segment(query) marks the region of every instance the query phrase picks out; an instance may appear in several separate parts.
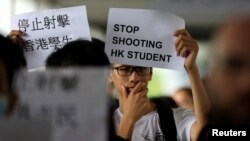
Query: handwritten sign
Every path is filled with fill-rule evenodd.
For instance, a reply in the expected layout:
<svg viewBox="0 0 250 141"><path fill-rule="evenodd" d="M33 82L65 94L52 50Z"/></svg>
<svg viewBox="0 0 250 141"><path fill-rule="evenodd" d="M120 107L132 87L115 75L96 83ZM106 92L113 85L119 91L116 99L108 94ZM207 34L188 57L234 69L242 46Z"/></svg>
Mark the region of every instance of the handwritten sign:
<svg viewBox="0 0 250 141"><path fill-rule="evenodd" d="M170 13L153 10L135 9L110 8L109 13L107 29L105 51L109 58L112 63L125 64L140 66L155 67L165 68L177 70L182 70L184 61L183 58L176 56L175 45L175 38L173 34L176 30L185 28L185 23L183 19Z"/></svg>
<svg viewBox="0 0 250 141"><path fill-rule="evenodd" d="M39 67L44 66L44 62L48 55L55 50L63 47L63 45L71 41L81 38L91 40L91 37L87 18L86 7L84 6L79 6L75 7L67 8L48 10L28 13L17 15L12 18L12 29L19 30L28 33L24 38L26 42L25 49L24 49L28 67L30 69Z"/></svg>
<svg viewBox="0 0 250 141"><path fill-rule="evenodd" d="M53 141L67 141L72 140L77 141L81 141L85 140L92 141L102 140L106 138L107 133L106 118L107 113L106 106L106 83L108 72L107 68L85 68L74 70L70 69L62 70L46 70L46 72L23 72L18 76L17 83L17 89L20 95L20 101L14 116L18 119L29 120L37 119L52 121L52 127L53 133L52 137Z"/></svg>

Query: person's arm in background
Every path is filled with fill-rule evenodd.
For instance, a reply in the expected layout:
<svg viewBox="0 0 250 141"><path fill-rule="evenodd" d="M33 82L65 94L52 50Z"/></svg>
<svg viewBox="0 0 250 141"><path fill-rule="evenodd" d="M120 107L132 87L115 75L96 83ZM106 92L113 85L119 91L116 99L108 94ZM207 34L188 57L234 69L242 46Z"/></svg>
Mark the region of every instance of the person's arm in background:
<svg viewBox="0 0 250 141"><path fill-rule="evenodd" d="M184 66L189 77L189 78L191 85L193 96L194 105L196 121L194 123L191 128L190 137L191 141L196 141L202 128L207 124L207 115L209 114L211 107L208 95L207 94L201 79L200 76L198 68L196 62L197 55L199 49L197 41L193 39L189 33L184 29L180 30L177 30L174 35L174 36L178 37L175 44L178 57L179 55L185 58Z"/></svg>
<svg viewBox="0 0 250 141"><path fill-rule="evenodd" d="M13 30L7 35L7 39L8 38L12 41L17 44L24 49L25 47L25 42L22 37L28 35L26 33L18 30Z"/></svg>

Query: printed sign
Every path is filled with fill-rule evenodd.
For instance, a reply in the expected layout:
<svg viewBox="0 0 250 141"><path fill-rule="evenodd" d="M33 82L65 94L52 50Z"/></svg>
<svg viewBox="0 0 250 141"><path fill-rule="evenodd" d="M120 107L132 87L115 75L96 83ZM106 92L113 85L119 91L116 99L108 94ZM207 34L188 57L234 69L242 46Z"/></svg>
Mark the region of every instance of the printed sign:
<svg viewBox="0 0 250 141"><path fill-rule="evenodd" d="M124 64L140 66L155 67L172 69L177 70L182 70L184 65L184 59L176 55L175 47L175 38L173 35L176 30L183 29L185 28L185 23L183 19L179 17L169 13L155 10L133 9L114 8L110 8L109 13L107 29L105 51L109 58L112 63Z"/></svg>

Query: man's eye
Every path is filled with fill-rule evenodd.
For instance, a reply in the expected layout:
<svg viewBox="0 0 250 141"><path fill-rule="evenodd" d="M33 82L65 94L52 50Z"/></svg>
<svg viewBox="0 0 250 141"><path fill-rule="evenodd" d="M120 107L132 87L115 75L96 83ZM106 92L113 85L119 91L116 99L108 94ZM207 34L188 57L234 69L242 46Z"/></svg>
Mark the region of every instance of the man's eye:
<svg viewBox="0 0 250 141"><path fill-rule="evenodd" d="M130 71L130 68L126 67L122 68L119 68L120 71Z"/></svg>
<svg viewBox="0 0 250 141"><path fill-rule="evenodd" d="M240 60L236 59L228 59L225 64L226 64L227 67L232 68L242 68L240 67L244 66L244 62Z"/></svg>
<svg viewBox="0 0 250 141"><path fill-rule="evenodd" d="M139 71L143 71L147 69L143 67L142 67L138 67L137 70Z"/></svg>
<svg viewBox="0 0 250 141"><path fill-rule="evenodd" d="M246 63L244 62L245 61L237 58L229 58L225 60L224 63L224 67L226 70L233 71L242 71L240 70L244 69L244 67Z"/></svg>

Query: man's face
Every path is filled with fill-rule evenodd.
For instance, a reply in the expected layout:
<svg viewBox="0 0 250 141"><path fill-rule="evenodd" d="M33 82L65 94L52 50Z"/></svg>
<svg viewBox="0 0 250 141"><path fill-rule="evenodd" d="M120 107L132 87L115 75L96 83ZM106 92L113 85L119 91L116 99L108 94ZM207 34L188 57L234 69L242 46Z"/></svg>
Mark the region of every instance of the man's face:
<svg viewBox="0 0 250 141"><path fill-rule="evenodd" d="M139 67L127 65L117 64L113 64L111 70L110 75L110 79L114 84L120 95L122 91L122 87L123 85L126 89L129 94L135 87L139 82L143 82L147 85L148 83L151 79L152 73L152 69L150 68L143 67Z"/></svg>
<svg viewBox="0 0 250 141"><path fill-rule="evenodd" d="M213 66L210 72L209 77L209 84L212 95L218 107L216 107L221 109L235 121L246 120L250 120L250 27L250 22L247 24L239 23L228 27L223 30L220 34L216 43L216 46L213 51L215 58L213 62Z"/></svg>

